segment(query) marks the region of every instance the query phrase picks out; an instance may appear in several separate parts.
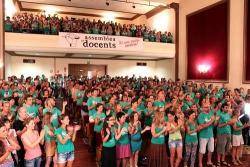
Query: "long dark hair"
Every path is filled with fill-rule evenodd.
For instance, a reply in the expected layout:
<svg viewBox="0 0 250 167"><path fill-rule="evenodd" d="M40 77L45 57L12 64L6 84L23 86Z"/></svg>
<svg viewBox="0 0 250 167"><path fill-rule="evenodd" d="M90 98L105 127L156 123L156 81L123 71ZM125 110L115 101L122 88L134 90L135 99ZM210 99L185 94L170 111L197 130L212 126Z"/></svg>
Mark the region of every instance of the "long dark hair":
<svg viewBox="0 0 250 167"><path fill-rule="evenodd" d="M110 131L110 133L111 134L111 130L109 126L109 122L108 124L110 117L111 119L112 115L108 115L105 119L103 125L103 130L104 138L107 134L106 129L108 128ZM110 134L109 136L108 140L112 139L111 138L111 136Z"/></svg>
<svg viewBox="0 0 250 167"><path fill-rule="evenodd" d="M0 140L0 157L4 155L6 151L6 149L4 148L6 148L3 142L3 141Z"/></svg>

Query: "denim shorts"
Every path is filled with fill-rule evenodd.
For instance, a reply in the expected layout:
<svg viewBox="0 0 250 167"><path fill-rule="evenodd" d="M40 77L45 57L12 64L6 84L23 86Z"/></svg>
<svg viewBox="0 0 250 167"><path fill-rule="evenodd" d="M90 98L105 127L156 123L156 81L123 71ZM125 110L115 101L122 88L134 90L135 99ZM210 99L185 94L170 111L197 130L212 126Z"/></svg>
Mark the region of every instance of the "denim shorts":
<svg viewBox="0 0 250 167"><path fill-rule="evenodd" d="M169 144L169 148L173 148L182 147L183 145L183 144L182 140L172 140L174 141L169 141L168 146Z"/></svg>
<svg viewBox="0 0 250 167"><path fill-rule="evenodd" d="M73 161L74 159L74 151L70 151L72 152L60 153L58 153L58 161L56 162L61 163L66 163L68 161Z"/></svg>

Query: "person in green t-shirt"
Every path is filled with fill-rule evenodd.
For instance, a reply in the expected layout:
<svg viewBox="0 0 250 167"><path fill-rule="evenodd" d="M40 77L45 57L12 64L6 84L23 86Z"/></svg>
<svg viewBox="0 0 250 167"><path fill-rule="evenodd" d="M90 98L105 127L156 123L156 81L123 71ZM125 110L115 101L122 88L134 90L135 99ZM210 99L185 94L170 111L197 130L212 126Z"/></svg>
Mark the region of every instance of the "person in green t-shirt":
<svg viewBox="0 0 250 167"><path fill-rule="evenodd" d="M75 127L69 126L69 117L66 115L61 115L60 120L61 124L60 128L56 129L55 132L57 144L57 154L58 152L57 163L58 163L60 167L69 166L67 167L72 167L72 166L74 159L74 150L75 150L73 142L74 142L76 137L76 133L80 128L80 126L79 125L73 126Z"/></svg>
<svg viewBox="0 0 250 167"><path fill-rule="evenodd" d="M5 22L5 31L8 32L12 32L13 30L13 22L11 21L9 16L7 16Z"/></svg>
<svg viewBox="0 0 250 167"><path fill-rule="evenodd" d="M168 120L167 124L166 124L169 135L168 145L170 150L170 162L171 166L174 166L178 167L181 161L182 157L183 146L183 142L181 132L184 131L184 116L183 118L178 114L182 111L179 109L174 109L174 111L167 112ZM176 152L177 154L177 155L175 154Z"/></svg>
<svg viewBox="0 0 250 167"><path fill-rule="evenodd" d="M39 106L34 104L33 103L33 96L31 95L27 95L29 96L26 96L25 100L25 104L23 105L26 109L27 115L32 118L34 118L34 120L36 123L40 121L39 116Z"/></svg>
<svg viewBox="0 0 250 167"><path fill-rule="evenodd" d="M203 156L206 152L207 145L208 147L208 152L207 165L211 166L212 164L212 154L214 150L214 144L213 129L213 125L215 120L215 116L214 116L212 111L210 111L210 104L204 103L202 107L202 110L198 117L198 123L201 129L199 133L199 146L200 144L199 151L199 166L201 167L203 166L202 163Z"/></svg>
<svg viewBox="0 0 250 167"><path fill-rule="evenodd" d="M186 110L190 109L190 108L193 104L193 102L191 98L190 94L186 94L185 97L182 108L182 111L186 111Z"/></svg>
<svg viewBox="0 0 250 167"><path fill-rule="evenodd" d="M142 129L140 120L139 119L139 114L137 112L133 112L130 117L130 121L128 131L129 129L130 136L130 140L132 155L130 158L130 165L135 166L137 166L138 162L139 152L141 151L142 143L142 134L147 131L151 129L151 127L149 126L147 126L143 129Z"/></svg>
<svg viewBox="0 0 250 167"><path fill-rule="evenodd" d="M217 130L217 165L220 165L221 163L224 165L228 166L228 164L225 160L225 154L228 150L229 152L229 146L231 142L231 126L233 122L232 118L231 120L231 116L228 112L230 108L230 107L227 102L221 105L221 111L222 111L219 115Z"/></svg>
<svg viewBox="0 0 250 167"><path fill-rule="evenodd" d="M154 101L153 106L156 107L161 108L165 108L166 103L165 100L165 94L163 90L159 90L157 93L157 99L158 100Z"/></svg>
<svg viewBox="0 0 250 167"><path fill-rule="evenodd" d="M98 91L99 90L95 89L91 91L92 95L92 96L88 98L87 103L88 108L89 112L89 118L91 118L96 111L95 111L97 103L102 103L102 98L100 97L98 97Z"/></svg>
<svg viewBox="0 0 250 167"><path fill-rule="evenodd" d="M103 128L101 132L103 144L102 145L102 156L103 158L101 160L102 167L116 167L116 134L114 126L115 122L115 118L112 116L110 115L106 117L104 121Z"/></svg>
<svg viewBox="0 0 250 167"><path fill-rule="evenodd" d="M166 32L162 34L161 37L161 42L163 43L167 43L167 32Z"/></svg>
<svg viewBox="0 0 250 167"><path fill-rule="evenodd" d="M250 125L249 123L247 123L243 125L241 121L239 120L240 114L240 113L239 109L235 109L233 112L233 116L234 124L232 126L232 135L232 161L233 165L238 166L243 164L240 160L240 155L242 151L244 143L243 137L242 134L242 129L249 127Z"/></svg>
<svg viewBox="0 0 250 167"><path fill-rule="evenodd" d="M76 92L76 105L78 106L82 106L83 105L82 102L83 104L83 99L85 91L83 89L83 84L79 84L79 88Z"/></svg>
<svg viewBox="0 0 250 167"><path fill-rule="evenodd" d="M190 110L188 113L188 119L185 126L186 126L185 146L185 151L186 149L184 163L184 167L187 167L187 165L190 158L190 167L194 167L196 158L196 155L198 143L198 139L197 132L198 132L200 128L197 123L196 120L196 114L194 110Z"/></svg>
<svg viewBox="0 0 250 167"><path fill-rule="evenodd" d="M1 98L4 100L9 100L11 97L13 93L13 91L9 88L9 84L5 83L4 82L3 87L0 91Z"/></svg>
<svg viewBox="0 0 250 167"><path fill-rule="evenodd" d="M106 116L104 112L103 114L103 110L104 108L102 103L98 103L96 107L97 108L97 112L93 115L94 123L95 123L94 128L96 143L96 159L99 164L101 160L101 143L102 145L101 136L101 131L103 126L104 120Z"/></svg>
<svg viewBox="0 0 250 167"><path fill-rule="evenodd" d="M131 107L127 112L125 116L126 116L126 117L131 115L132 112L138 112L140 114L137 110L138 104L137 99L133 99L131 102Z"/></svg>
<svg viewBox="0 0 250 167"><path fill-rule="evenodd" d="M55 130L51 123L52 113L48 112L44 115L43 120L43 129L45 132L44 140L45 142L45 148L46 158L46 162L45 167L49 167L55 154L56 144L55 140L56 140L54 133L54 129Z"/></svg>
<svg viewBox="0 0 250 167"><path fill-rule="evenodd" d="M117 130L116 128L117 137L116 135L117 142L116 144L117 166L121 166L120 165L122 162L123 166L127 166L128 162L129 159L131 155L131 151L129 139L128 130L128 126L129 126L127 122L125 122L126 118L124 113L122 112L120 112L116 114L117 122Z"/></svg>
<svg viewBox="0 0 250 167"><path fill-rule="evenodd" d="M58 128L59 127L59 123L58 119L61 115L65 113L65 106L67 105L67 101L64 101L63 103L63 107L61 112L56 106L55 108L55 100L53 98L49 98L45 101L45 106L47 107L43 109L43 115L44 115L48 112L52 113L52 124L54 128Z"/></svg>
<svg viewBox="0 0 250 167"><path fill-rule="evenodd" d="M162 167L164 166L168 166L167 154L165 140L165 136L167 133L167 128L165 125L166 123L164 117L164 112L158 112L155 112L154 120L151 127L151 132L152 136L151 141L149 148L148 153L150 156L147 158L149 158L148 163L149 166L158 166ZM158 150L163 150L161 151L156 151ZM162 158L159 158L160 157Z"/></svg>
<svg viewBox="0 0 250 167"><path fill-rule="evenodd" d="M145 116L145 122L144 122L146 126L151 126L153 120L154 114L155 111L153 106L153 102L149 101L147 103L147 107L145 108L143 112Z"/></svg>

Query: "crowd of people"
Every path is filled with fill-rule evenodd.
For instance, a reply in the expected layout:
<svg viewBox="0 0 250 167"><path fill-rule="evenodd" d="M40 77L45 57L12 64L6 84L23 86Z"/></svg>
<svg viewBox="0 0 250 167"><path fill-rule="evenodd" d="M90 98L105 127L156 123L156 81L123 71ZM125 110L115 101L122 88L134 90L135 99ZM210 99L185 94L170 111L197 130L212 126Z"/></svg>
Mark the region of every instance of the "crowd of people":
<svg viewBox="0 0 250 167"><path fill-rule="evenodd" d="M49 15L28 13L18 13L11 18L6 16L5 25L5 31L7 32L30 33L45 34L58 35L59 32L69 32L91 34L111 35L143 38L144 41L156 42L169 43L174 43L173 36L170 32L163 32L152 30L145 25L126 24L122 24L115 22L115 23L111 21L107 22L99 20L98 21L94 20L90 21L89 19L81 18L83 19L65 17L65 18L61 17L60 19L57 15L51 16Z"/></svg>
<svg viewBox="0 0 250 167"><path fill-rule="evenodd" d="M174 167L187 166L194 167L197 161L198 167L209 166L235 166L243 164L241 160L243 144L249 144L249 119L244 113L244 104L250 100L250 90L246 93L243 88L228 89L225 84L221 87L210 84L190 82L177 80L176 82L164 79L152 78L116 77L112 78L108 76L90 79L86 78L77 79L71 76L67 77L53 77L50 81L44 76L32 78L16 77L14 76L0 82L0 167L11 167L15 166L36 167L45 166L72 167L74 159L74 144L77 134L81 133L84 137L85 144L89 145L89 151L95 152L97 165L103 167L135 167L139 164L150 167L164 167L169 166ZM203 157L207 151L206 163ZM216 159L211 158L216 153ZM229 162L226 156L231 157Z"/></svg>

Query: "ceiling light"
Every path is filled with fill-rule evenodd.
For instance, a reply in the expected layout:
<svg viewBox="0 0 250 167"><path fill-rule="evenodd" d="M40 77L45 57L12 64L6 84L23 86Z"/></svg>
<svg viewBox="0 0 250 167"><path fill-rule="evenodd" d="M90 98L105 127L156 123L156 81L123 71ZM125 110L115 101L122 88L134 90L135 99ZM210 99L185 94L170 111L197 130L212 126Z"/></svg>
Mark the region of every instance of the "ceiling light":
<svg viewBox="0 0 250 167"><path fill-rule="evenodd" d="M133 3L132 7L135 8L136 8L135 4Z"/></svg>

